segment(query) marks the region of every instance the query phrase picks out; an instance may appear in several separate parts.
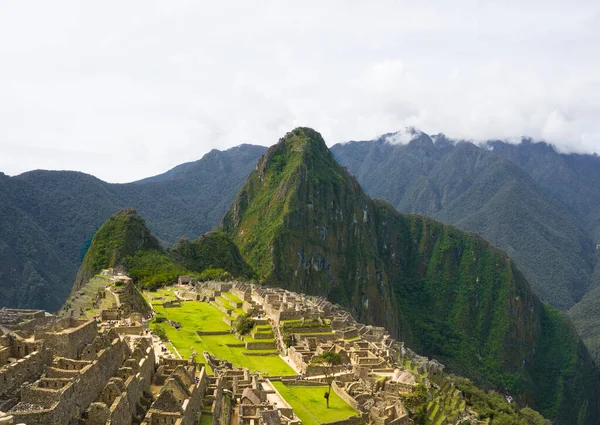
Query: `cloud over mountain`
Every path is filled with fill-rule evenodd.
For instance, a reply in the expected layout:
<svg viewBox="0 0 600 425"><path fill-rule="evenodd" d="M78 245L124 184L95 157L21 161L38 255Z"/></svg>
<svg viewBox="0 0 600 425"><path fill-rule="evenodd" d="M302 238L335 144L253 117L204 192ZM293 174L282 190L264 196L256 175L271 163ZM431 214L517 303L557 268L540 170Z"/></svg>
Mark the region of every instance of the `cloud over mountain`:
<svg viewBox="0 0 600 425"><path fill-rule="evenodd" d="M332 143L352 139L369 139L388 130L413 126L431 134L443 132L450 137L477 140L526 136L550 141L563 150L592 152L600 143L600 86L597 41L600 37L600 6L593 1L559 2L438 2L428 5L416 2L305 2L300 5L271 2L258 8L244 2L214 3L181 2L162 5L147 1L88 3L62 0L50 3L39 1L5 3L0 6L0 53L4 59L0 74L0 169L12 175L32 168L80 169L110 181L132 180L161 172L183 161L197 159L213 147L224 148L246 142L266 144L296 125L314 125ZM125 166L109 167L99 159L117 151Z"/></svg>

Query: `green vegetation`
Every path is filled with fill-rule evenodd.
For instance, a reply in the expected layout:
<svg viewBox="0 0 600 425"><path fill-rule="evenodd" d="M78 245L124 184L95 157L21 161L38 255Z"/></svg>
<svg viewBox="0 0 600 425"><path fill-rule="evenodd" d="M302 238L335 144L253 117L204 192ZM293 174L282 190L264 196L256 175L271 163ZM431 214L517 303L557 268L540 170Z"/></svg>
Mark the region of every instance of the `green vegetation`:
<svg viewBox="0 0 600 425"><path fill-rule="evenodd" d="M187 301L183 301L180 307L163 307L158 305L154 305L155 311L161 314L169 320L178 322L185 326L191 332L195 334L195 331L230 331L231 327L222 320L224 314L215 307L206 302Z"/></svg>
<svg viewBox="0 0 600 425"><path fill-rule="evenodd" d="M161 304L165 301L169 301L177 299L177 298L174 292L174 288L169 286L161 287L154 290L147 290L143 292L144 297L148 300L148 302L154 305L157 304Z"/></svg>
<svg viewBox="0 0 600 425"><path fill-rule="evenodd" d="M235 322L235 331L241 335L245 335L249 333L253 329L254 325L254 321L249 314L243 314L238 317Z"/></svg>
<svg viewBox="0 0 600 425"><path fill-rule="evenodd" d="M235 244L231 240L227 234L219 231L212 231L201 236L191 243L186 237L181 239L170 249L170 254L174 261L180 264L189 270L210 272L213 275L207 274L201 277L206 280L221 277L225 273L230 273L230 277L232 276L250 279L254 277L254 273L252 269L244 260Z"/></svg>
<svg viewBox="0 0 600 425"><path fill-rule="evenodd" d="M588 378L598 376L598 370L589 355L586 348L581 344L576 331L564 314L557 311L545 303L542 312L540 341L532 370L532 376L536 384L533 390L533 395L536 402L536 408L550 418L560 418L565 423L585 424L593 414L596 405L585 396L588 394L596 394L599 390L597 382ZM573 406L566 406L559 402L566 399L573 400Z"/></svg>
<svg viewBox="0 0 600 425"><path fill-rule="evenodd" d="M163 341L167 341L168 340L168 336L163 325L161 324L155 324L151 326L152 331Z"/></svg>
<svg viewBox="0 0 600 425"><path fill-rule="evenodd" d="M325 366L328 370L326 374L328 385L328 390L325 394L326 403L326 407L329 408L329 401L332 393L331 389L334 378L335 367L341 365L342 361L341 356L336 352L332 351L328 351L316 356L312 359L312 363L319 365Z"/></svg>
<svg viewBox="0 0 600 425"><path fill-rule="evenodd" d="M202 413L198 425L212 425L213 415L209 413Z"/></svg>
<svg viewBox="0 0 600 425"><path fill-rule="evenodd" d="M399 212L422 214L479 234L496 246L504 248L517 263L538 296L559 308L568 308L578 301L590 285L596 260L594 249L599 221L591 220L586 224L581 215L596 215L600 204L600 162L596 159L595 171L581 158L568 157L541 145L525 144L515 145L496 143L493 151L468 143L449 143L443 138L436 144L425 134L417 135L415 141L407 145L368 141L336 145L332 149L335 157L355 175L367 193L376 198L388 200ZM587 169L585 176L580 169Z"/></svg>
<svg viewBox="0 0 600 425"><path fill-rule="evenodd" d="M5 266L0 285L0 307L41 308L54 312L61 308L70 293L74 280L94 234L111 215L123 208L135 208L164 246L175 243L182 235L193 239L217 226L228 206L266 148L261 146L243 145L224 151L213 150L198 161L182 165L162 175L129 184L110 184L79 172L38 170L11 177L0 173L0 222L11 224L3 226L0 236L0 264Z"/></svg>
<svg viewBox="0 0 600 425"><path fill-rule="evenodd" d="M227 281L232 280L233 276L230 273L223 269L206 269L197 275L197 279L201 282L213 280Z"/></svg>
<svg viewBox="0 0 600 425"><path fill-rule="evenodd" d="M419 384L412 393L402 395L402 400L404 405L408 410L412 419L415 421L417 425L424 425L426 416L427 404L429 400L428 396L427 389L423 384Z"/></svg>
<svg viewBox="0 0 600 425"><path fill-rule="evenodd" d="M303 425L318 425L343 420L353 416L357 416L357 412L338 396L333 392L330 396L330 407L326 407L323 402L323 394L329 390L327 386L318 387L286 386L282 382L274 381L272 383L281 395L292 407L295 413L302 422Z"/></svg>
<svg viewBox="0 0 600 425"><path fill-rule="evenodd" d="M194 275L201 281L216 279L229 280L236 276L245 279L253 278L254 274L251 268L243 259L237 248L226 234L221 232L211 232L191 242L183 237L171 250L165 251L160 247L158 241L147 228L143 219L136 214L135 210L123 210L110 218L96 233L88 250L75 282L74 290L78 289L103 268L123 266L137 285L149 290L154 290L158 287L176 282L180 275Z"/></svg>
<svg viewBox="0 0 600 425"><path fill-rule="evenodd" d="M583 299L568 312L569 317L573 322L579 334L585 343L596 364L600 364L600 287L596 287L589 292Z"/></svg>
<svg viewBox="0 0 600 425"><path fill-rule="evenodd" d="M152 235L146 226L143 218L138 216L134 209L124 209L110 217L107 222L103 224L94 236L75 280L74 290L78 289L95 275L99 274L102 269L111 268L124 265L125 258L133 255L140 251L160 251L160 246L157 238Z"/></svg>
<svg viewBox="0 0 600 425"><path fill-rule="evenodd" d="M168 325L164 324L165 331L169 339L183 357L188 358L194 350L200 355L200 361L206 362L202 354L205 350L222 359L226 359L239 367L246 367L252 371L274 376L289 376L296 375L295 371L277 355L265 356L254 356L246 354L272 354L274 350L247 350L244 345L244 341L237 340L233 334L199 336L196 331L216 332L221 331L231 331L231 327L222 320L225 314L209 303L192 301L183 301L181 307L171 307L165 308L157 303L153 303L156 312L168 320L179 322L182 326L178 330ZM234 348L230 345L239 345Z"/></svg>
<svg viewBox="0 0 600 425"><path fill-rule="evenodd" d="M369 199L351 176L335 162L320 135L311 129L299 128L288 134L262 158L220 225L239 246L246 259L266 283L301 292L325 296L355 312L360 321L382 325L417 352L440 359L451 370L464 375L489 388L506 388L516 398L523 398L558 423L568 423L573 416L581 415L586 424L595 424L600 416L600 376L587 366L592 361L578 338L562 339L557 350L546 350L545 332L560 334L570 328L566 322L546 320L552 310L542 305L519 270L506 254L479 237L421 216L398 214L389 203ZM548 379L538 372L551 366L556 379ZM284 332L284 343L293 342Z"/></svg>
<svg viewBox="0 0 600 425"><path fill-rule="evenodd" d="M479 413L479 420L490 419L490 425L551 425L550 421L544 418L537 412L529 408L519 409L515 403L508 403L504 396L493 391L486 392L478 388L467 379L454 377L458 389L462 391L465 398L469 404L475 411Z"/></svg>
<svg viewBox="0 0 600 425"><path fill-rule="evenodd" d="M182 266L176 263L163 251L138 251L132 256L126 258L124 262L130 277L139 285L147 289L151 290L163 285L176 282L179 276L191 273Z"/></svg>

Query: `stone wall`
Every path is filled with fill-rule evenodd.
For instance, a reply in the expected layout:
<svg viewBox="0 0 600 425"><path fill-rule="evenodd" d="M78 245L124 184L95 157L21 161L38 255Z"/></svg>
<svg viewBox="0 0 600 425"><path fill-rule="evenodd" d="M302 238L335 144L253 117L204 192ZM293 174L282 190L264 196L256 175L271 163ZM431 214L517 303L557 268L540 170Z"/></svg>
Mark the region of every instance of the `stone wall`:
<svg viewBox="0 0 600 425"><path fill-rule="evenodd" d="M315 338L317 342L328 342L337 339L336 335L332 333L327 333L305 334L298 334L294 333L295 336L297 341L299 341L306 338Z"/></svg>
<svg viewBox="0 0 600 425"><path fill-rule="evenodd" d="M312 337L315 334L323 333L333 335L331 326L299 326L284 326L285 331L290 333L301 334L311 334Z"/></svg>
<svg viewBox="0 0 600 425"><path fill-rule="evenodd" d="M225 424L221 424L221 412L222 408L223 390L223 382L220 377L217 381L217 388L215 394L215 400L213 405L213 409L212 413L213 413L212 425L227 425Z"/></svg>
<svg viewBox="0 0 600 425"><path fill-rule="evenodd" d="M251 294L250 290L246 289L238 288L234 286L230 291L232 294L238 298L243 301L247 301L251 300Z"/></svg>
<svg viewBox="0 0 600 425"><path fill-rule="evenodd" d="M242 305L242 309L243 309L245 313L249 313L251 311L255 308L255 304L253 304L247 301L244 301Z"/></svg>
<svg viewBox="0 0 600 425"><path fill-rule="evenodd" d="M119 339L115 339L109 347L100 351L96 360L81 370L79 376L66 386L58 390L52 390L41 388L35 384L29 387L23 387L21 394L22 401L10 412L15 418L16 423L25 423L29 425L67 425L82 414L88 406L98 398L110 378L115 375L128 353L128 346ZM42 406L36 410L30 410L29 405Z"/></svg>
<svg viewBox="0 0 600 425"><path fill-rule="evenodd" d="M48 348L52 351L55 356L77 359L84 347L92 342L97 335L97 325L95 320L91 320L82 324L75 322L78 326L76 327L63 329L55 331L50 331L44 330L40 331L36 330L35 335L35 340L43 340Z"/></svg>
<svg viewBox="0 0 600 425"><path fill-rule="evenodd" d="M251 350L272 350L276 349L276 343L272 341L266 342L260 341L262 342L255 341L257 342L246 342L246 349Z"/></svg>
<svg viewBox="0 0 600 425"><path fill-rule="evenodd" d="M102 321L115 320L120 320L121 316L121 314L120 310L116 309L105 309L101 311L101 319Z"/></svg>
<svg viewBox="0 0 600 425"><path fill-rule="evenodd" d="M11 347L9 346L3 346L5 347L0 347L0 368L8 362L8 358L11 357Z"/></svg>
<svg viewBox="0 0 600 425"><path fill-rule="evenodd" d="M343 387L339 385L334 381L332 384L332 387L333 391L349 405L354 409L358 411L361 411L360 407L358 403L351 395L347 393Z"/></svg>
<svg viewBox="0 0 600 425"><path fill-rule="evenodd" d="M124 326L114 327L113 329L120 335L142 335L144 331L144 327L140 325L141 326Z"/></svg>
<svg viewBox="0 0 600 425"><path fill-rule="evenodd" d="M13 363L4 366L0 371L0 396L14 392L21 387L24 382L28 381L32 381L40 377L44 370L44 367L52 363L52 358L51 353L44 347L38 351L36 351Z"/></svg>
<svg viewBox="0 0 600 425"><path fill-rule="evenodd" d="M199 382L192 386L190 398L184 403L184 412L182 420L182 425L197 425L202 407L202 401L206 391L208 378L207 380L205 369L203 367L199 378Z"/></svg>

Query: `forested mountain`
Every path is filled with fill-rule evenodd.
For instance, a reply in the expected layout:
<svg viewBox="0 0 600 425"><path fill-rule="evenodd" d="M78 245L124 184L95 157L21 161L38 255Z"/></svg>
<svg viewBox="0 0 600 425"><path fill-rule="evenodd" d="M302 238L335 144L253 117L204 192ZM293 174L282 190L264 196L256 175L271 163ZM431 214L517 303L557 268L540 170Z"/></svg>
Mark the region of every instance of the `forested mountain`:
<svg viewBox="0 0 600 425"><path fill-rule="evenodd" d="M162 175L129 184L109 184L84 173L57 171L32 171L12 178L0 173L0 306L43 308L51 311L59 309L70 291L78 268L95 232L106 219L122 208L132 207L145 217L152 232L165 244L172 244L182 236L195 238L215 227L265 148L260 146L242 145L225 151L213 150L198 161L181 165Z"/></svg>
<svg viewBox="0 0 600 425"><path fill-rule="evenodd" d="M520 144L510 144L498 141L491 141L486 144L496 153L508 159L529 173L536 182L554 196L564 202L572 213L584 223L591 237L596 244L600 243L600 157L596 154L561 154L553 147L545 143L537 143L525 138ZM594 284L600 283L597 279Z"/></svg>
<svg viewBox="0 0 600 425"><path fill-rule="evenodd" d="M113 268L125 269L138 287L152 287L175 283L180 275L191 275L200 278L223 277L227 272L229 278L233 277L247 280L254 277L253 269L245 262L234 242L223 232L211 231L191 241L184 237L171 247L166 249L161 247L158 240L146 225L145 219L137 214L136 209L124 209L111 216L95 233L72 286L71 297L76 296L76 292L104 269Z"/></svg>
<svg viewBox="0 0 600 425"><path fill-rule="evenodd" d="M335 161L320 135L312 129L298 128L284 137L264 155L222 220L221 228L230 234L249 263L266 283L310 294L323 295L349 309L359 320L384 326L416 351L441 359L451 368L484 384L507 389L524 404L531 404L559 424L598 423L600 381L598 371L574 329L561 313L540 301L516 266L504 253L477 236L418 215L400 215L389 203L371 200L352 176Z"/></svg>
<svg viewBox="0 0 600 425"><path fill-rule="evenodd" d="M531 283L535 293L558 308L567 309L582 301L569 312L596 360L600 360L600 315L592 314L600 303L600 292L591 290L600 284L599 250L600 235L600 159L594 155L562 154L549 145L525 140L517 145L493 140L482 146L450 140L441 135L431 137L414 130L398 145L398 134L388 134L376 140L335 145L331 149L336 159L352 173L370 195L387 200L401 212L424 214L479 234L506 251ZM129 184L109 184L83 173L56 171L32 171L12 178L0 173L0 306L33 307L57 310L68 295L78 267L94 233L109 216L122 208L132 207L145 217L150 228L165 247L183 236L193 239L215 227L266 147L242 145L226 151L213 150L198 161L181 165L163 174Z"/></svg>
<svg viewBox="0 0 600 425"><path fill-rule="evenodd" d="M600 182L600 161L594 156L562 155L546 144L526 142L514 146L501 142L490 142L485 146L477 146L471 143L451 141L442 135L431 137L414 129L405 144L392 143L396 138L396 134L388 134L375 141L353 142L333 146L332 151L337 160L356 176L367 192L372 196L388 200L400 211L427 215L481 235L495 245L504 249L517 263L538 295L558 308L566 309L578 302L593 285L595 266L597 262L596 241L597 208L600 204L600 185L594 186L595 182Z"/></svg>

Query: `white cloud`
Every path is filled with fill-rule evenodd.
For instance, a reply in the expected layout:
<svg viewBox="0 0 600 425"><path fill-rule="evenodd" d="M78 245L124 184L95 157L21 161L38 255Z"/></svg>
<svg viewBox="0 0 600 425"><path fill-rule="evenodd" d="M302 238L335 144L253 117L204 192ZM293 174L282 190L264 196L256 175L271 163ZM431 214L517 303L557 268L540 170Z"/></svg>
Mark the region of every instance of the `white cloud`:
<svg viewBox="0 0 600 425"><path fill-rule="evenodd" d="M226 148L245 142L270 145L294 126L305 125L318 129L329 143L363 139L413 126L431 134L441 132L452 138L474 139L531 137L548 139L561 149L588 152L600 150L600 59L596 51L600 38L600 7L595 1L457 2L338 1L318 2L263 1L258 5L240 1L214 3L200 2L114 1L96 2L34 0L26 2L0 2L0 170L13 175L33 168L78 169L111 181L126 181L156 174L180 163L197 159L212 148Z"/></svg>
<svg viewBox="0 0 600 425"><path fill-rule="evenodd" d="M391 134L385 136L384 138L385 142L392 144L403 144L403 145L407 144L422 134L423 133L419 130L412 127L407 127Z"/></svg>

